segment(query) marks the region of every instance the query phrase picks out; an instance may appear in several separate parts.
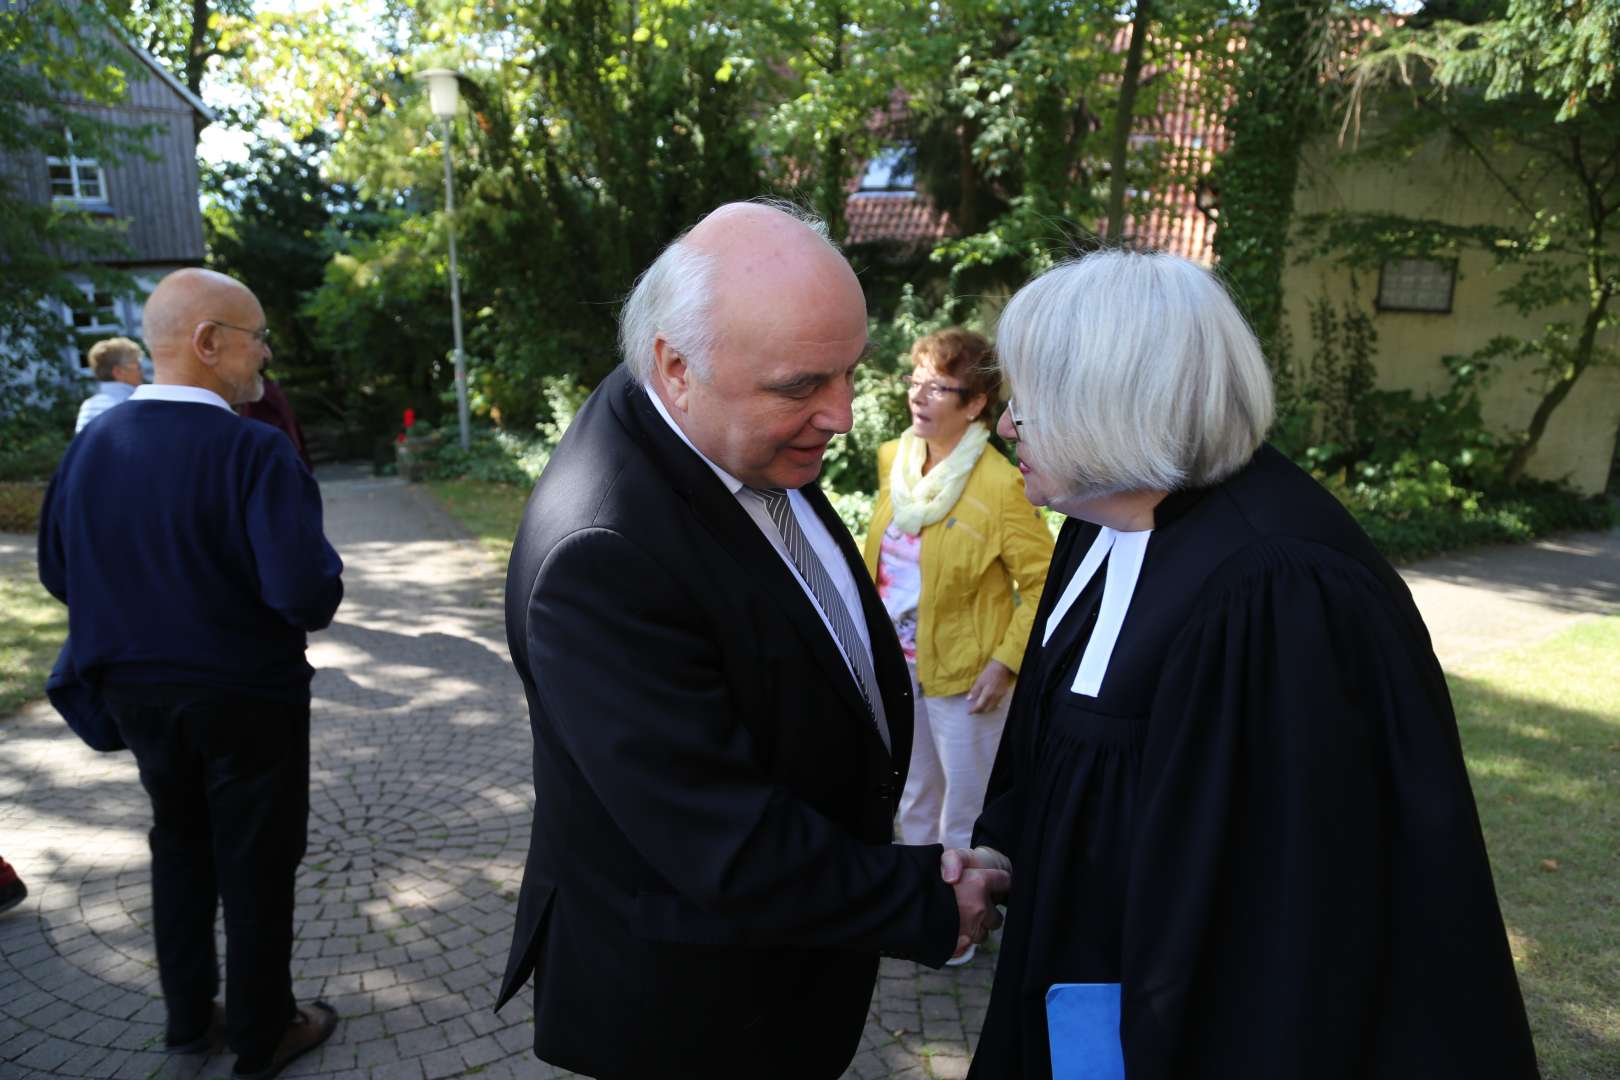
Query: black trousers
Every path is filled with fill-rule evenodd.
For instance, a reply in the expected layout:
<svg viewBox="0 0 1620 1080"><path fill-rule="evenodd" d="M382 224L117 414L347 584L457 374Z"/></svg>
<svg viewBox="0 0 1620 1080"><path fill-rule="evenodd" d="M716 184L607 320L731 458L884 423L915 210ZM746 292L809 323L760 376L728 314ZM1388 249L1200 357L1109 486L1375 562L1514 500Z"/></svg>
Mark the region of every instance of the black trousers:
<svg viewBox="0 0 1620 1080"><path fill-rule="evenodd" d="M306 847L309 781L309 702L307 686L298 705L196 686L105 686L104 696L121 734L134 755L155 816L151 836L154 934L171 1042L195 1039L208 1028L219 981L214 929L218 900L223 900L225 914L227 1039L244 1069L266 1062L295 1012L290 976L295 874Z"/></svg>

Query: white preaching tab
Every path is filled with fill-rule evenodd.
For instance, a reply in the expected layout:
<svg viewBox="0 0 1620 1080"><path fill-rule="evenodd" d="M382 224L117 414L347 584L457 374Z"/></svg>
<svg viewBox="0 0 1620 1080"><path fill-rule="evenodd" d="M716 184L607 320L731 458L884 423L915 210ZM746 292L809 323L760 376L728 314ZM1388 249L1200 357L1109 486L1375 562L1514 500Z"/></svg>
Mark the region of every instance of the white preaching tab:
<svg viewBox="0 0 1620 1080"><path fill-rule="evenodd" d="M1090 581L1114 544L1116 533L1111 528L1102 527L1098 535L1048 616L1044 629L1042 643L1043 647L1048 643L1052 634L1066 615L1081 592Z"/></svg>
<svg viewBox="0 0 1620 1080"><path fill-rule="evenodd" d="M1153 530L1122 532L1103 527L1049 615L1043 634L1043 647L1083 590L1094 577L1106 557L1108 563L1097 621L1083 654L1071 691L1095 698L1098 694L1137 584L1149 539Z"/></svg>

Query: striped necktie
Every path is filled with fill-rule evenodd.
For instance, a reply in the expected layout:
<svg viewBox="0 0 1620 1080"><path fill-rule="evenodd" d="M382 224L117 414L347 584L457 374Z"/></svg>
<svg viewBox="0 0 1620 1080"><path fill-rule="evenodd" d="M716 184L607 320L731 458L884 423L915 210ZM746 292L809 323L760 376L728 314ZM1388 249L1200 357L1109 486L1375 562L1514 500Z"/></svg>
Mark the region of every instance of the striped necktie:
<svg viewBox="0 0 1620 1080"><path fill-rule="evenodd" d="M863 644L849 611L821 560L815 553L795 517L785 490L777 488L749 488L751 492L763 503L780 536L792 561L809 587L812 595L834 632L835 638L855 676L855 681L885 748L892 748L886 717L869 653Z"/></svg>

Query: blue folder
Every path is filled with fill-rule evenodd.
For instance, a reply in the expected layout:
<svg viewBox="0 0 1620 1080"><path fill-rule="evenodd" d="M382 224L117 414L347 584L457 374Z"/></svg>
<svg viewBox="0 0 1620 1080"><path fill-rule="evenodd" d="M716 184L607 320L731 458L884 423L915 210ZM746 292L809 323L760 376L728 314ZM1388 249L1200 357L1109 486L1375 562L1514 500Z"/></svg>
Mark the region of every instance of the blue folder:
<svg viewBox="0 0 1620 1080"><path fill-rule="evenodd" d="M1046 1001L1053 1080L1124 1080L1125 1072L1120 1036L1120 983L1079 984L1053 984L1047 992Z"/></svg>

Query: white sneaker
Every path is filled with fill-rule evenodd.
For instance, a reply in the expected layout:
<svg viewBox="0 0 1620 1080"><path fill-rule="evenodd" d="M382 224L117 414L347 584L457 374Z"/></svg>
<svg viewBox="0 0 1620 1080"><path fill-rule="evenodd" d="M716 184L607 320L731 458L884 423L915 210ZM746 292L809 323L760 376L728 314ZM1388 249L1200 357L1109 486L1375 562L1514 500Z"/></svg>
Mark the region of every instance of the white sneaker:
<svg viewBox="0 0 1620 1080"><path fill-rule="evenodd" d="M945 966L950 967L957 967L966 965L972 961L976 953L977 944L970 944L966 950L959 956L947 960Z"/></svg>

